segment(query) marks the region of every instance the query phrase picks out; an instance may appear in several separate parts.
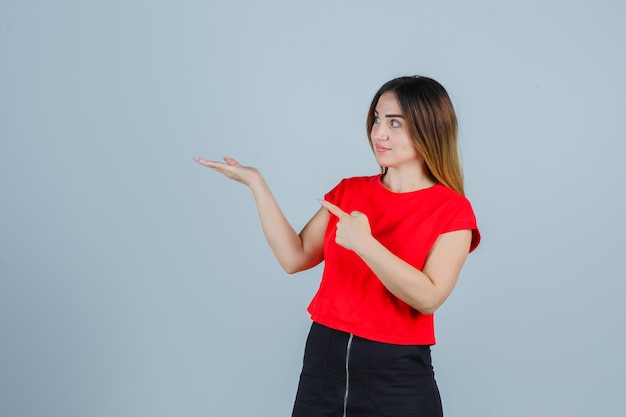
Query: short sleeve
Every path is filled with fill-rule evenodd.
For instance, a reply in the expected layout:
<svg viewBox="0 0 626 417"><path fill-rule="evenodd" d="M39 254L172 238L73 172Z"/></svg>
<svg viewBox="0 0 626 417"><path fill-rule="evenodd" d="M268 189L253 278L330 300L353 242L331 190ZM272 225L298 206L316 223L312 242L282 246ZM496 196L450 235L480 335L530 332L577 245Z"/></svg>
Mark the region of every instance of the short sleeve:
<svg viewBox="0 0 626 417"><path fill-rule="evenodd" d="M476 249L481 240L480 232L477 226L476 218L472 207L469 201L463 197L452 211L446 226L443 228L442 233L468 229L472 231L472 239L469 251L470 253Z"/></svg>
<svg viewBox="0 0 626 417"><path fill-rule="evenodd" d="M324 199L329 202L334 203L332 204L338 205L344 192L347 180L343 178L336 186L324 195Z"/></svg>

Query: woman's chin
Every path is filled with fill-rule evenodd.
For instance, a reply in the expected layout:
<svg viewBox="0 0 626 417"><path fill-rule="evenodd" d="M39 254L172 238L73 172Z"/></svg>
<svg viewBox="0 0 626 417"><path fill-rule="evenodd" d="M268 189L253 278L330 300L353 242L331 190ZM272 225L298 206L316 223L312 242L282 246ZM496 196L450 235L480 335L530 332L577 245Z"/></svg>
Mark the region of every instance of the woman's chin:
<svg viewBox="0 0 626 417"><path fill-rule="evenodd" d="M380 166L384 168L388 168L388 162L385 161L384 158L376 157L376 163Z"/></svg>

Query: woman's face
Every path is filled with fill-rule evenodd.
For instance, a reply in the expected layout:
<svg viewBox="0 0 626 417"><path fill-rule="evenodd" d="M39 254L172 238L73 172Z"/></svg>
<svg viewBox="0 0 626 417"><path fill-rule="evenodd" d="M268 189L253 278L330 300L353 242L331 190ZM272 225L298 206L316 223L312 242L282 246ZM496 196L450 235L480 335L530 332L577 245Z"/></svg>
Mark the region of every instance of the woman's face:
<svg viewBox="0 0 626 417"><path fill-rule="evenodd" d="M408 164L421 164L422 160L409 135L405 120L402 115L402 112L394 92L386 92L381 95L375 108L374 121L370 134L373 147L378 165L389 168L399 168Z"/></svg>

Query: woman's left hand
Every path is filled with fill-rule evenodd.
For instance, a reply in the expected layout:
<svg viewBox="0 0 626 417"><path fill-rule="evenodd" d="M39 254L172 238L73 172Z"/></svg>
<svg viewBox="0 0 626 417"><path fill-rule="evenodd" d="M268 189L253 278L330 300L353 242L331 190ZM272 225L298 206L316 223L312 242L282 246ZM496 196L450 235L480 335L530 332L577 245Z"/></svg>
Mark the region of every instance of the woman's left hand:
<svg viewBox="0 0 626 417"><path fill-rule="evenodd" d="M353 211L349 214L340 209L339 207L325 200L320 200L320 204L328 210L332 214L336 216L339 220L336 226L336 231L335 242L339 245L347 249L354 251L358 253L361 246L372 238L371 230L368 218L365 214L357 211Z"/></svg>

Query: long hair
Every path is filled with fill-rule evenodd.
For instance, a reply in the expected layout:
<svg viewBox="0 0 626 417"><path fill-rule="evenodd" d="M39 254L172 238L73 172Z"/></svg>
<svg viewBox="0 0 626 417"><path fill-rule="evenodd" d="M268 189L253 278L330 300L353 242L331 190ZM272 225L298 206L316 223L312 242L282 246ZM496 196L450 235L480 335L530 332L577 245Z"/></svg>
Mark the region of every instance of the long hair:
<svg viewBox="0 0 626 417"><path fill-rule="evenodd" d="M444 87L435 80L422 76L399 77L386 83L378 90L372 101L367 118L366 126L370 145L373 149L371 133L375 117L374 112L382 93L391 92L395 94L407 125L409 135L418 151L425 161L427 172L433 180L442 184L464 195L463 175L458 150L458 125L456 115L451 101ZM382 173L386 173L387 167L381 167Z"/></svg>

